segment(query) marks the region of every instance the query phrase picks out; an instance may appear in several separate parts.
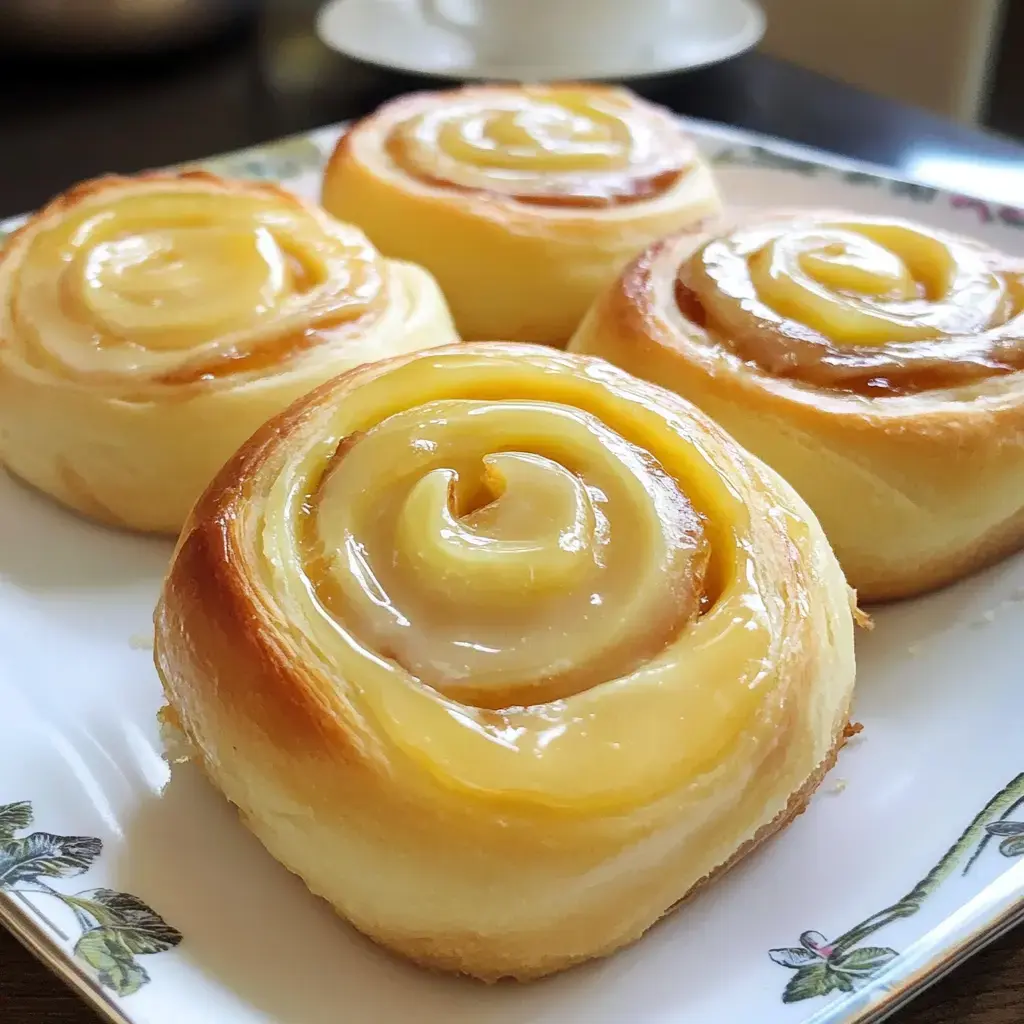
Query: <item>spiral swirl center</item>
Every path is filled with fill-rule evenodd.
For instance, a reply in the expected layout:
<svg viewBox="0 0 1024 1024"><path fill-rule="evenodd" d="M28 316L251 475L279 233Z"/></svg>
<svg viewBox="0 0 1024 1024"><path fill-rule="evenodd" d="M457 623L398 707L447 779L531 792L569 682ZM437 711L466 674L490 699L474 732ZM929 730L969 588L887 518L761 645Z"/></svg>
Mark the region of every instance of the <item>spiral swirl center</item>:
<svg viewBox="0 0 1024 1024"><path fill-rule="evenodd" d="M558 102L507 102L497 109L483 110L471 108L463 116L446 119L438 131L438 145L448 154L464 163L505 170L545 169L557 172L603 169L628 166L632 141L626 124L594 105L567 97Z"/></svg>
<svg viewBox="0 0 1024 1024"><path fill-rule="evenodd" d="M312 345L319 331L367 315L384 296L380 258L363 235L270 190L230 191L216 179L184 175L170 184L145 182L107 202L102 191L33 239L19 268L18 298L10 313L27 359L58 374L122 383L127 378L146 378L171 385L213 379L271 360L280 362Z"/></svg>
<svg viewBox="0 0 1024 1024"><path fill-rule="evenodd" d="M569 87L534 87L508 91L489 89L429 106L397 125L386 143L390 155L403 169L425 181L463 189L503 193L525 202L577 202L591 205L626 201L656 194L676 181L693 162L695 149L676 124L661 113L610 90L588 90Z"/></svg>
<svg viewBox="0 0 1024 1024"><path fill-rule="evenodd" d="M798 270L819 284L837 291L845 291L878 298L908 301L921 296L921 288L900 256L868 238L855 232L838 230L827 233L809 233L802 238L781 240L771 247L771 273L793 275Z"/></svg>
<svg viewBox="0 0 1024 1024"><path fill-rule="evenodd" d="M672 478L654 461L586 411L544 402L445 400L397 413L343 443L311 499L303 536L305 570L323 607L343 626L421 681L464 703L492 709L548 702L626 672L666 644L698 610L708 552L701 520Z"/></svg>
<svg viewBox="0 0 1024 1024"><path fill-rule="evenodd" d="M144 335L146 344L157 347L186 347L214 333L240 329L275 307L286 291L295 288L295 275L271 233L261 226L249 231L237 228L188 226L125 236L102 242L84 253L82 276L83 300L95 320L114 333L139 338Z"/></svg>
<svg viewBox="0 0 1024 1024"><path fill-rule="evenodd" d="M890 343L928 341L979 331L1004 322L1016 309L1004 278L992 271L979 251L951 239L902 223L865 220L852 222L760 225L708 243L700 257L708 277L726 296L777 320L784 318L811 329L838 345L882 346Z"/></svg>
<svg viewBox="0 0 1024 1024"><path fill-rule="evenodd" d="M562 466L541 456L520 452L501 452L483 456L482 497L472 494L460 498L460 475L453 469L434 469L413 486L399 516L397 527L398 546L411 569L426 588L435 590L439 600L448 600L453 592L485 602L501 601L508 592L539 596L554 594L559 588L579 584L594 562L598 514L584 485Z"/></svg>

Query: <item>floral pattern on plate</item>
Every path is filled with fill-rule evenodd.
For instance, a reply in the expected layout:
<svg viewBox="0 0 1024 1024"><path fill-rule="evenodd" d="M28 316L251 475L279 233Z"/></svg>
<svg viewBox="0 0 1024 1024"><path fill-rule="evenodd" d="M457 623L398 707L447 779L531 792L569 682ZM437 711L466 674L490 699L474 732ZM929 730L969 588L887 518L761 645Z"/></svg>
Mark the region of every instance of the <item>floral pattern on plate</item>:
<svg viewBox="0 0 1024 1024"><path fill-rule="evenodd" d="M74 943L73 956L87 967L100 984L122 996L131 995L151 980L146 970L135 958L168 950L182 942L182 935L138 897L103 887L68 894L52 886L51 880L66 879L85 874L102 851L102 841L94 837L59 835L38 830L21 836L33 824L33 807L28 800L0 806L0 890L19 896L39 895L58 900L71 910L82 932ZM57 926L47 922L66 942L71 940ZM39 917L46 918L35 904L29 904Z"/></svg>
<svg viewBox="0 0 1024 1024"><path fill-rule="evenodd" d="M936 934L973 900L975 915L965 917L957 934L974 944L993 937L1001 919L997 914L1024 916L1024 888L1013 868L1024 867L1024 775L1020 775L991 799L934 867L898 901L871 915L865 911L900 893L954 836L964 817L1017 768L1014 746L992 732L1013 719L1018 690L1011 677L1014 670L1000 661L1000 677L1008 679L972 698L974 736L984 736L974 747L964 746L973 778L956 797L956 810L947 791L949 779L940 787L945 802L933 815L934 832L913 858L894 847L892 835L913 838L898 814L919 803L925 769L931 782L936 766L922 760L913 802L895 803L893 816L876 818L877 851L910 873L898 883L891 878L892 863L851 876L866 861L843 860L842 841L835 840L836 823L852 814L861 835L865 831L859 815L866 811L850 797L862 781L866 792L885 770L865 771L866 764L851 767L858 780L843 800L851 800L851 811L831 817L827 785L815 802L815 822L824 822L825 838L811 837L797 826L746 865L750 876L770 878L767 886L743 890L742 898L729 899L730 887L743 886L743 870L726 879L710 893L715 921L723 924L713 935L701 931L691 949L685 921L670 921L633 949L601 965L554 980L549 985L514 991L512 1000L499 1004L493 991L480 994L449 981L406 972L357 945L341 946L344 926L334 920L320 922L304 895L294 896L286 887L286 873L253 852L246 869L265 883L238 885L243 891L230 914L218 905L217 928L204 934L205 920L196 908L206 898L182 893L196 889L196 873L166 872L166 880L155 867L147 879L160 906L174 905L176 922L187 935L182 953L176 951L183 935L146 902L120 888L148 891L116 870L107 871L130 844L114 828L105 837L32 831L34 808L46 805L48 822L70 821L72 802L53 801L65 786L26 771L23 777L38 800L0 805L0 892L19 901L41 923L38 930L59 938L69 972L86 973L115 998L141 993L123 1005L133 1021L164 1024L196 1019L195 1011L215 1013L218 1024L253 1024L257 1019L334 1020L340 991L350 1001L354 1019L459 1019L500 1023L584 1018L596 1024L627 1019L646 1022L661 1010L656 998L683 1001L675 1004L696 1021L735 1019L794 1024L852 1024L853 1021L876 1020L959 954L950 932ZM908 216L962 224L963 231L1007 243L1008 251L1018 251L1024 211L900 180L791 155L788 147L753 138L736 140L740 134L693 127L704 153L723 172L722 181L735 171L735 181L745 189L757 186L756 202L773 203L776 190L798 196L802 203L837 195L856 209L859 196L865 204L884 203ZM915 656L903 639L909 627L916 642L909 646L934 645L947 631L969 646L978 627L993 628L992 606L1001 585L997 571L975 590L972 581L954 595L893 611L892 639L874 670ZM200 165L219 174L273 180L315 199L320 171L341 129L331 128L212 159ZM319 929L316 933L327 944L339 938L338 953L333 949L318 961L315 942L274 976L272 997L288 996L282 1003L271 1003L267 1010L252 1012L250 1001L266 973L259 962L263 939L249 936L263 925L242 913L256 890L277 900L278 911L294 908L295 920ZM222 852L229 842L235 855L250 855L252 843L212 816L220 813L219 803L196 812L195 836L207 836L217 855L202 861L213 879L203 893L218 893L235 881L226 873L237 871L237 862ZM150 707L135 674L124 690L112 685L106 673L93 701L106 722L116 710L141 735L154 730L155 703ZM907 694L919 683L908 669L897 681L903 688L879 686L873 694L866 691L866 704L874 700L871 743L885 744L886 736L876 739L875 725L904 724L898 714L926 691L930 699L935 687L931 685L917 690L915 698L884 695ZM239 957L251 954L253 976L229 974L231 983L201 988L207 981L199 969L213 947ZM729 930L727 922L751 922L749 893L774 889L773 915L761 921L755 938L748 937L739 954L736 937L742 935L738 926ZM0 500L1 525L13 531L29 512L51 517L53 530L84 530L45 506L18 507ZM834 859L847 864L844 886L836 884L829 872L818 887L783 884L796 878L802 866ZM798 944L769 950L770 961L791 973L786 974L767 963L764 950L811 920L833 935L841 930L827 925L834 912L840 926L848 920L862 920L830 941L821 931L801 931ZM18 714L9 708L11 766L16 774L23 762ZM1003 604L1024 601L1024 565L1002 568L1016 574ZM744 1005L740 1014L724 1013L699 1000L722 998L722 991ZM95 590L82 589L67 600L79 617L81 596L117 591L101 581ZM40 554L51 541L29 531L28 551L32 561L44 557ZM981 593L978 622L964 624L964 603ZM67 880L90 873L102 884L71 892ZM717 950L728 950L728 975L736 983L724 986L712 975L726 960ZM146 956L167 952L154 973L151 1004ZM588 988L589 1010L565 995L575 985ZM235 996L245 1003L244 1008L208 1011L211 995L232 1006ZM604 978L630 989L627 1011ZM306 932L290 931L277 956L303 941ZM665 979L664 986L632 981L644 969ZM132 614L148 620L148 609L132 589ZM983 762L988 751L998 751L998 772L988 772ZM1009 632L1000 642L1001 660L1013 651L1014 635ZM115 555L137 572L138 550ZM88 543L109 554L106 536L90 534ZM956 644L945 648L935 658L941 671L943 658L956 657ZM956 701L958 689L952 684L939 695L943 701ZM708 958L686 973L687 953ZM21 218L0 224L0 244ZM830 844L835 857L822 858L813 843ZM44 688L39 706L54 707L54 694ZM59 592L45 607L64 614ZM92 831L88 817L68 831ZM154 799L148 804L155 815L169 813ZM15 693L23 676L12 673L10 685ZM900 924L913 918L916 931L902 930ZM971 872L961 891L955 878ZM153 678L141 685L152 685L154 702L159 693ZM90 644L102 629L97 623L90 634ZM43 617L47 631L55 628L52 618ZM900 734L901 754L910 732ZM281 914L268 915L276 929ZM678 1019L678 1011L655 1019ZM315 963L309 975L302 973L305 964ZM701 905L683 913L702 914ZM6 566L0 565L0 592ZM785 862L773 876L773 863ZM861 895L861 888L872 888L872 895ZM360 989L365 976L369 994ZM388 985L373 985L386 976ZM30 591L17 585L8 591ZM74 636L74 630L53 635ZM992 721L982 716L992 709Z"/></svg>
<svg viewBox="0 0 1024 1024"><path fill-rule="evenodd" d="M1007 819L1024 804L1024 776L1023 772L997 794L981 811L936 865L902 899L865 919L832 941L814 930L802 933L797 947L778 948L768 951L773 962L796 971L786 986L781 999L788 1003L828 995L835 991L848 993L870 981L900 955L894 948L859 944L896 920L916 914L924 901L951 875L969 853L974 850L963 869L966 875L993 836L1005 837L999 849L1007 857L1024 855L1024 823Z"/></svg>

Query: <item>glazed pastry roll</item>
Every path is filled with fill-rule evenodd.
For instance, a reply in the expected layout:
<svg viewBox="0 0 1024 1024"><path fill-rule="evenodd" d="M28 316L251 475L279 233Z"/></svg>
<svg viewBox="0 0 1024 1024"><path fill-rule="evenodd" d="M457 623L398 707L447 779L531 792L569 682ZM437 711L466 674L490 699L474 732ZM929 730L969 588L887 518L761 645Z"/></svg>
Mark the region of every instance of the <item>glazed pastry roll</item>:
<svg viewBox="0 0 1024 1024"><path fill-rule="evenodd" d="M77 511L102 522L147 531L177 533L190 506L227 458L263 422L324 380L367 360L458 340L443 298L433 278L417 266L383 259L362 233L274 185L228 181L200 172L100 178L60 195L11 238L0 256L0 459L13 473Z"/></svg>
<svg viewBox="0 0 1024 1024"><path fill-rule="evenodd" d="M342 136L325 172L322 201L329 211L360 226L385 255L419 262L434 273L448 298L460 332L468 340L510 339L564 346L592 300L640 249L667 233L694 227L717 212L719 205L711 174L675 117L620 88L577 86L469 87L447 92L413 94L388 103Z"/></svg>
<svg viewBox="0 0 1024 1024"><path fill-rule="evenodd" d="M855 676L850 591L817 520L789 486L688 403L602 362L530 345L479 343L389 359L329 382L260 430L217 476L184 529L155 615L155 658L169 704L164 716L184 735L208 775L271 853L368 936L419 963L488 979L539 977L634 941L698 884L724 869L801 811L843 742Z"/></svg>
<svg viewBox="0 0 1024 1024"><path fill-rule="evenodd" d="M865 602L902 597L940 586L1017 548L1024 539L1024 290L1024 263L973 241L905 221L839 212L779 212L756 216L719 234L668 239L641 255L594 306L570 345L573 351L595 354L693 400L793 484L818 515L851 583Z"/></svg>

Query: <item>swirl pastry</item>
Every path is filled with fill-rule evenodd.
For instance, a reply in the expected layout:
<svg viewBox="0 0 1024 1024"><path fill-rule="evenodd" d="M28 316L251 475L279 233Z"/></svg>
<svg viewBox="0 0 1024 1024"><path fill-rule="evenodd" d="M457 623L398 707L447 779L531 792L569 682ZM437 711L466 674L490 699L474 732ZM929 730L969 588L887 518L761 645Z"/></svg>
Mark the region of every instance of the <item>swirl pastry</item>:
<svg viewBox="0 0 1024 1024"><path fill-rule="evenodd" d="M324 380L367 360L458 340L443 298L431 275L416 266L384 260L360 231L273 185L227 181L202 172L100 178L57 197L13 236L0 256L0 459L13 473L78 511L102 522L147 531L177 533L191 505L229 455L263 422Z"/></svg>
<svg viewBox="0 0 1024 1024"><path fill-rule="evenodd" d="M794 485L818 515L850 581L864 601L900 598L942 585L1020 546L1024 538L1024 300L1024 261L1007 257L979 243L904 221L828 211L769 213L718 234L668 239L640 256L595 304L570 345L573 351L598 355L694 401Z"/></svg>
<svg viewBox="0 0 1024 1024"><path fill-rule="evenodd" d="M468 340L510 339L564 346L597 293L617 276L629 259L658 237L694 226L719 210L711 174L673 116L623 90L592 86L476 87L446 92L413 94L388 103L342 136L325 172L322 201L333 214L359 225L386 255L415 261L433 271L448 298L460 333Z"/></svg>
<svg viewBox="0 0 1024 1024"><path fill-rule="evenodd" d="M854 671L850 593L820 526L791 488L690 405L607 364L531 345L483 343L439 349L356 369L301 400L255 435L216 478L185 526L156 613L155 657L174 723L197 751L205 770L271 852L367 935L419 962L485 978L538 976L613 950L636 938L702 880L731 863L799 812L835 756L847 725Z"/></svg>

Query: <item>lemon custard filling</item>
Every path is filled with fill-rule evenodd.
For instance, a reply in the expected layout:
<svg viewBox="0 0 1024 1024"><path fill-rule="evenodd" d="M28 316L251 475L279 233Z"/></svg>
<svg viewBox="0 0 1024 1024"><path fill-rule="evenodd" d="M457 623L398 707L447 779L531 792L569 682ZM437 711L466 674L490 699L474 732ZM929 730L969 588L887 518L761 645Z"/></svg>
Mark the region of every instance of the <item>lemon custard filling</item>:
<svg viewBox="0 0 1024 1024"><path fill-rule="evenodd" d="M389 155L402 170L430 184L500 195L523 203L601 207L656 197L675 185L696 160L696 149L677 124L655 108L615 90L574 87L535 87L479 90L460 98L447 97L394 126L386 144Z"/></svg>
<svg viewBox="0 0 1024 1024"><path fill-rule="evenodd" d="M33 238L18 269L10 312L12 338L28 359L62 376L95 382L132 380L154 384L216 378L286 359L317 341L318 331L370 315L384 302L381 259L360 232L315 215L271 192L223 192L197 181L191 188L186 177L166 188L150 183L82 206Z"/></svg>
<svg viewBox="0 0 1024 1024"><path fill-rule="evenodd" d="M299 622L331 672L351 681L348 700L402 751L454 786L523 796L540 803L617 805L648 798L754 745L769 747L791 683L783 668L782 624L799 611L774 592L774 572L792 570L787 517L754 518L729 480L741 470L703 440L699 424L681 421L638 381L616 391L549 357L514 358L494 344L431 361L427 356L363 383L349 401L316 421L322 436L275 473L258 525L262 568L274 597L269 615Z"/></svg>
<svg viewBox="0 0 1024 1024"><path fill-rule="evenodd" d="M756 223L706 243L680 265L676 286L677 301L684 315L709 330L721 344L770 373L813 384L869 394L897 393L946 386L1024 368L1024 265L973 242L904 221L852 216L842 219L809 217Z"/></svg>

